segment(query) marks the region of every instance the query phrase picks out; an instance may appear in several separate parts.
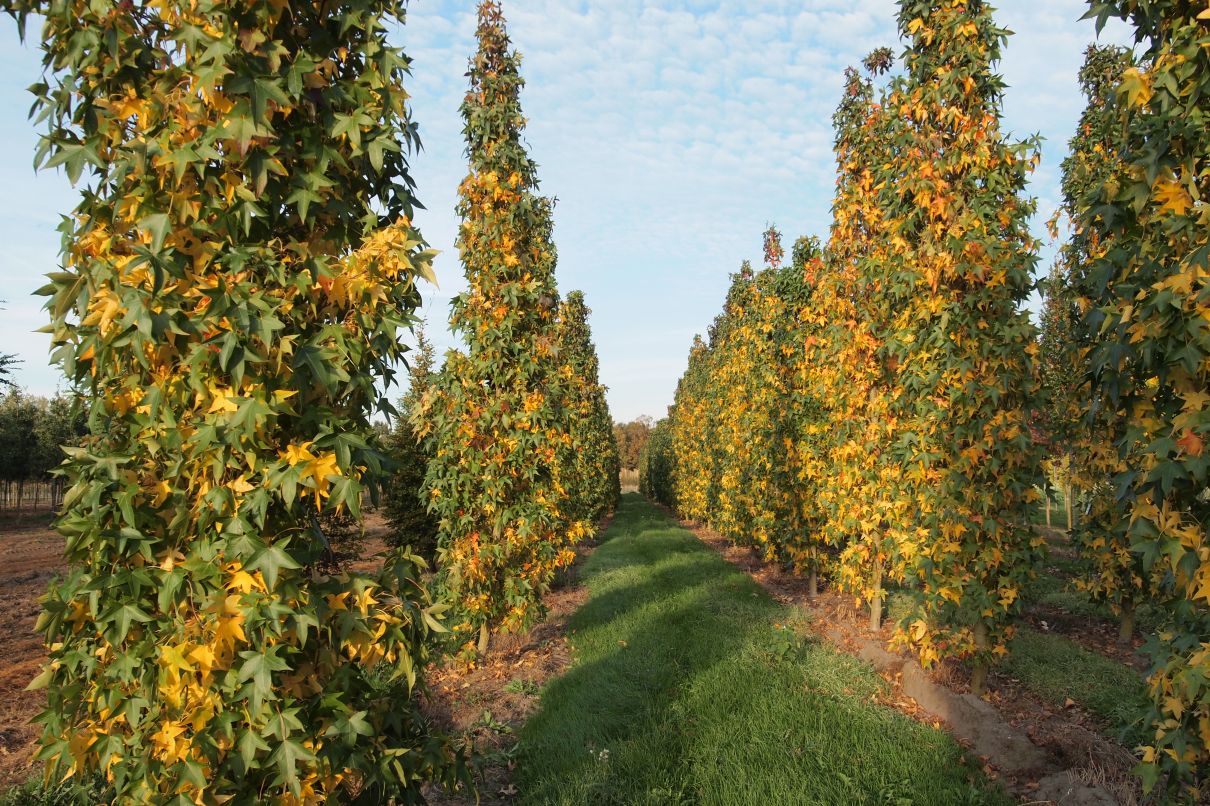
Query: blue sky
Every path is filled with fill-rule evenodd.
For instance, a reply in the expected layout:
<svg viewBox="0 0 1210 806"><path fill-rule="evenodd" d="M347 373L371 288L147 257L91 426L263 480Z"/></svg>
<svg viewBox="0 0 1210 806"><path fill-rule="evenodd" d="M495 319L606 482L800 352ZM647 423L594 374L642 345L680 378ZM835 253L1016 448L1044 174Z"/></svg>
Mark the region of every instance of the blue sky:
<svg viewBox="0 0 1210 806"><path fill-rule="evenodd" d="M896 3L890 0L503 0L513 40L525 57L527 134L545 192L558 197L556 216L560 289L585 291L612 411L618 420L665 414L694 334L703 332L721 306L729 276L744 258L759 261L761 234L767 222L775 222L789 241L801 234L827 235L834 178L830 117L839 98L843 69L880 44L900 48L895 32ZM51 394L61 382L57 369L47 366L48 339L34 331L45 322L40 300L30 296L57 265L59 217L73 207L77 196L61 173L34 174L31 167L36 137L26 115L32 99L24 89L41 75L38 49L19 43L11 20L0 22L0 243L5 244L0 262L0 351L19 354L18 381L34 394ZM441 287L426 294L425 312L439 347L455 343L444 327L450 298L464 286L454 244L456 188L465 173L458 108L465 86L466 59L473 49L474 3L469 0L413 0L406 27L394 34L413 60L413 109L425 147L412 161L423 210L417 220L429 242L442 251L436 266ZM1083 103L1075 80L1084 48L1096 37L1083 0L1004 0L996 20L1013 31L1000 70L1007 82L1004 128L1019 135L1042 134L1044 157L1031 186L1040 208L1035 234L1058 205L1059 166ZM1110 26L1101 41L1128 42L1123 27Z"/></svg>

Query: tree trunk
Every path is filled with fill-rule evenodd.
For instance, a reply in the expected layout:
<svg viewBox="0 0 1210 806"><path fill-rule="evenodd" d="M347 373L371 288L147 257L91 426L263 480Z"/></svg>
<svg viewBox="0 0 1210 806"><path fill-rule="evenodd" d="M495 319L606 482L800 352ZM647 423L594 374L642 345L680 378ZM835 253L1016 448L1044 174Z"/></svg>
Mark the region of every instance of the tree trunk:
<svg viewBox="0 0 1210 806"><path fill-rule="evenodd" d="M979 622L973 628L976 648L979 653L973 663L970 684L972 693L980 697L985 693L989 669L985 654L988 647L987 625L983 622Z"/></svg>
<svg viewBox="0 0 1210 806"><path fill-rule="evenodd" d="M1045 490L1045 518L1047 527L1051 529L1052 523L1052 519L1051 512L1052 508L1049 485Z"/></svg>
<svg viewBox="0 0 1210 806"><path fill-rule="evenodd" d="M808 579L808 598L814 600L818 595L818 573L816 568L812 567L809 572Z"/></svg>
<svg viewBox="0 0 1210 806"><path fill-rule="evenodd" d="M1122 602L1121 609L1119 635L1118 640L1119 644L1128 645L1132 642L1135 624L1135 603L1131 600Z"/></svg>
<svg viewBox="0 0 1210 806"><path fill-rule="evenodd" d="M477 647L478 652L481 656L486 654L489 648L490 632L488 625L485 622L480 629Z"/></svg>
<svg viewBox="0 0 1210 806"><path fill-rule="evenodd" d="M874 569L873 588L873 594L870 604L870 629L874 631L879 630L881 626L883 605L883 593L881 588L883 571L881 559L876 561Z"/></svg>
<svg viewBox="0 0 1210 806"><path fill-rule="evenodd" d="M1067 524L1067 530L1069 534L1073 531L1074 523L1073 487L1070 483L1064 486L1064 490Z"/></svg>

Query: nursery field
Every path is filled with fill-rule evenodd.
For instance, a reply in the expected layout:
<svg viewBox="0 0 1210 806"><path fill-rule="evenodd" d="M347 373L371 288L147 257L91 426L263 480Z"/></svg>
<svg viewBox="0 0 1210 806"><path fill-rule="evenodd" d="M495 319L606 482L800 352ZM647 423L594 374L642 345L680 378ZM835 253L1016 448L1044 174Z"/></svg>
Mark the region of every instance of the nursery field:
<svg viewBox="0 0 1210 806"><path fill-rule="evenodd" d="M724 208L724 226L769 220L790 196L826 216L793 220L789 237L769 222L759 239L761 260L709 265L723 252L671 214L636 224L606 203L581 207L608 262L657 271L665 248L707 265L667 264L686 289L727 278L721 309L698 321L683 364L662 363L661 419L615 422L584 291L561 288L555 190L540 182L522 103L522 54L513 45L501 0L479 0L471 50L452 69L425 61L424 85L466 84L450 96L456 127L416 120L407 0L12 0L0 4L24 40L38 43L42 79L31 85L36 169L61 173L74 186L75 208L56 217L61 244L37 295L61 393L29 396L15 379L24 356L0 352L0 806L380 806L429 803L633 804L1194 804L1210 799L1210 11L1205 0L1092 0L1071 12L1090 41L1080 66L1057 59L1046 81L1067 87L1078 111L1058 166L1044 164L1041 137L1018 139L1004 117L1010 88L1000 74L1011 34L985 0L896 0L882 24L887 41L866 54L813 54L830 82L831 136L793 135L794 158L725 180L753 187L752 209ZM618 344L611 329L603 356L652 360L651 340L694 331L659 315L636 315L592 282L593 300L637 319L643 350ZM458 159L443 191L421 188L419 132L462 132ZM451 237L430 246L415 211L454 189ZM457 256L465 283L449 298L448 321L424 318L448 286L442 254ZM747 4L721 4L740 29L799 34L800 25L739 22ZM715 138L739 161L758 151L737 131ZM446 21L459 38L471 30L469 7ZM628 88L621 57L606 89ZM809 47L744 48L769 58ZM815 144L831 139L833 178Z"/></svg>
<svg viewBox="0 0 1210 806"><path fill-rule="evenodd" d="M575 659L569 671L543 688L539 709L520 732L518 780L525 802L561 804L665 804L1012 803L983 773L981 764L943 731L909 718L883 703L890 687L869 666L821 641L804 612L777 602L768 592L639 495L625 495L614 522L583 569L589 599L568 622Z"/></svg>
<svg viewBox="0 0 1210 806"><path fill-rule="evenodd" d="M1009 744L1000 758L976 735L981 726L936 713L937 691L918 704L904 689L902 675L870 661L891 637L889 629L871 633L850 597L826 589L811 599L801 579L704 529L692 529L636 494L625 494L612 521L547 601L551 614L530 632L496 646L473 670L443 663L427 672L432 688L425 707L430 718L475 748L477 785L486 803L587 804L691 803L712 804L818 803L1007 804L1017 802L1141 802L1129 748L1140 727L1132 722L1145 695L1135 644L1121 645L1111 614L1071 587L1076 564L1059 529L1045 532L1052 543L1052 562L1030 591L1025 623L1006 662L994 669L986 699L1006 726L1039 751L1033 755ZM62 568L62 541L43 519L5 520L0 534L4 623L0 638L0 791L21 784L41 769L30 760L37 732L27 722L45 705L42 693L23 691L46 655L33 626L46 585ZM962 670L943 667L930 676L938 691L964 696ZM385 527L379 515L367 519L364 568L373 566ZM429 790L433 803L470 803L464 794ZM1076 787L1110 801L1060 799Z"/></svg>

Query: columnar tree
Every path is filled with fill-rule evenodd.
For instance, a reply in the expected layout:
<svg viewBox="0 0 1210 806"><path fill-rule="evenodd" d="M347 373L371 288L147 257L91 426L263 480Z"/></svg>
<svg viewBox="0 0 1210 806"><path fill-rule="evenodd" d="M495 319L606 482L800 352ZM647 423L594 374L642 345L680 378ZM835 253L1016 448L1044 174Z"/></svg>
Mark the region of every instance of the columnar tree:
<svg viewBox="0 0 1210 806"><path fill-rule="evenodd" d="M1114 243L1111 234L1085 220L1080 208L1085 195L1107 185L1129 181L1121 155L1122 129L1116 91L1123 74L1134 65L1127 48L1094 45L1088 49L1079 79L1088 103L1069 145L1070 155L1063 161L1063 212L1071 221L1074 229L1060 251L1066 270L1063 280L1078 309L1073 342L1079 377L1073 382L1064 361L1049 391L1051 408L1064 413L1071 404L1069 388L1078 389L1079 420L1074 425L1073 479L1087 498L1087 511L1077 524L1072 536L1087 566L1076 583L1095 598L1109 604L1121 617L1121 640L1129 640L1133 632L1135 609L1148 593L1150 574L1144 569L1141 556L1131 551L1128 502L1118 492L1120 478L1136 460L1130 457L1138 445L1127 437L1127 422L1116 396L1094 383L1092 362L1100 351L1112 349L1118 335L1101 329L1104 321L1095 269L1096 263L1107 255ZM1046 362L1048 351L1044 340L1042 361Z"/></svg>
<svg viewBox="0 0 1210 806"><path fill-rule="evenodd" d="M477 52L469 64L470 87L461 107L470 173L460 185L458 248L470 288L454 300L451 325L464 338L464 349L449 352L443 372L417 419L422 432L435 441L426 481L433 509L440 519L439 556L445 584L458 610L455 630L468 653L485 649L491 629L520 630L532 624L542 611L542 597L557 570L575 559L571 546L589 531L588 523L575 519L564 483L572 446L564 385L558 365L557 296L549 201L539 195L536 167L522 144L520 57L511 49L500 4L487 0L478 7Z"/></svg>
<svg viewBox="0 0 1210 806"><path fill-rule="evenodd" d="M801 535L804 528L798 482L799 471L795 449L799 418L799 400L794 383L803 350L803 336L799 312L805 283L801 262L796 266L794 254L787 263L779 231L771 225L763 235L764 268L756 277L755 288L753 334L753 360L749 370L752 380L753 409L747 425L752 453L751 467L753 474L749 504L749 529L756 543L764 548L767 557L801 562L805 556L789 557L786 548L792 535ZM809 239L795 244L800 262L809 259L803 252L818 245Z"/></svg>
<svg viewBox="0 0 1210 806"><path fill-rule="evenodd" d="M723 311L716 320L711 336L711 363L707 401L707 417L715 426L715 438L708 446L714 485L706 521L714 530L736 543L755 545L750 529L750 506L754 456L748 426L755 413L754 388L751 368L755 359L755 324L758 293L752 264L745 259L737 273L732 276Z"/></svg>
<svg viewBox="0 0 1210 806"><path fill-rule="evenodd" d="M672 439L671 418L666 418L658 422L650 431L649 439L643 445L639 464L640 476L640 492L650 499L670 507L675 505L673 490L673 477L674 461Z"/></svg>
<svg viewBox="0 0 1210 806"><path fill-rule="evenodd" d="M1084 379L1084 355L1078 329L1080 314L1066 261L1061 257L1054 262L1043 287L1044 296L1040 327L1039 354L1036 365L1040 398L1038 422L1046 438L1047 456L1043 462L1048 525L1050 521L1050 486L1055 483L1064 495L1066 521L1069 531L1074 525L1075 468L1074 464L1087 408Z"/></svg>
<svg viewBox="0 0 1210 806"><path fill-rule="evenodd" d="M891 51L880 48L865 59L866 77L855 70L848 71L844 96L834 116L838 176L831 236L813 307L817 334L811 363L816 397L825 403L827 414L818 483L820 501L827 515L825 541L838 549L837 583L869 605L871 627L880 627L886 583L902 578L900 547L903 525L908 522L903 473L892 449L898 433L896 360L885 353L894 307L891 300L888 249L891 231L879 192L878 167L887 163L890 119L876 93L874 78L891 68Z"/></svg>
<svg viewBox="0 0 1210 806"><path fill-rule="evenodd" d="M436 377L434 347L421 328L417 328L417 349L409 368L410 386L400 403L393 428L384 439L384 448L393 466L384 484L383 497L385 514L391 530L388 540L392 545L406 547L430 563L435 559L438 520L429 508L429 496L424 486L428 465L433 456L431 443L420 436L413 421Z"/></svg>
<svg viewBox="0 0 1210 806"><path fill-rule="evenodd" d="M786 452L783 483L790 498L780 553L796 572L808 576L810 596L817 594L819 573L829 567L832 552L827 540L826 517L820 496L830 478L824 470L826 448L829 438L828 406L818 383L821 366L815 363L822 354L815 297L823 275L822 252L818 237L802 236L793 245L790 263L779 272L777 293L785 308L785 328L779 339L782 348L786 394L779 430Z"/></svg>
<svg viewBox="0 0 1210 806"><path fill-rule="evenodd" d="M387 26L404 18L403 0L287 5L276 1L120 3L27 1L7 5L42 15L45 82L36 86L38 120L45 126L36 162L89 182L63 231L63 265L46 286L55 359L86 397L93 436L65 465L71 484L59 521L71 570L49 589L38 625L52 649L37 683L48 691L41 752L51 776L104 774L118 803L317 802L332 799L415 800L425 779L450 777L454 755L429 730L415 703L433 620L417 569L407 556L393 556L376 575L321 572L328 550L319 517L356 509L381 459L366 443L371 413L385 404L377 389L403 355L399 339L419 301L416 279L431 276L430 254L408 219L414 204L405 154L416 142L406 103L406 56L386 42Z"/></svg>
<svg viewBox="0 0 1210 806"><path fill-rule="evenodd" d="M1092 258L1090 273L1100 331L1110 336L1092 354L1092 375L1108 405L1120 406L1126 423L1118 449L1132 464L1122 480L1130 508L1129 535L1148 570L1161 573L1166 622L1148 644L1153 658L1154 738L1145 752L1149 785L1166 769L1174 782L1196 783L1210 758L1210 593L1210 546L1205 525L1210 517L1210 457L1204 446L1210 427L1208 307L1204 281L1210 265L1210 229L1207 225L1210 192L1210 53L1205 46L1210 16L1203 2L1168 0L1146 3L1100 0L1089 5L1100 24L1113 15L1131 23L1142 46L1141 67L1128 67L1121 76L1116 96L1124 176L1090 186L1079 201L1079 224L1109 247Z"/></svg>
<svg viewBox="0 0 1210 806"><path fill-rule="evenodd" d="M587 320L589 311L581 291L572 291L561 306L559 317L559 337L562 380L569 395L567 403L573 446L571 476L574 486L568 490L578 519L594 522L615 508L620 492L620 469L617 445L603 385L599 381L599 362Z"/></svg>
<svg viewBox="0 0 1210 806"><path fill-rule="evenodd" d="M675 507L682 517L699 522L706 522L713 505L714 469L711 452L714 440L715 423L707 415L707 407L712 388L710 384L710 367L712 363L712 346L696 334L689 352L687 369L678 382L673 405L670 409L669 426L673 460L672 484Z"/></svg>
<svg viewBox="0 0 1210 806"><path fill-rule="evenodd" d="M877 170L890 232L889 296L897 316L885 355L894 363L901 394L895 407L902 419L896 449L912 494L914 530L899 545L919 586L919 609L900 636L915 646L926 663L945 656L974 659L973 689L981 690L990 658L1004 651L1023 588L1033 574L1043 540L1032 535L1027 523L1037 460L1025 419L1036 347L1034 329L1022 305L1032 290L1036 248L1027 228L1035 204L1023 196L1033 157L1033 145L1008 143L998 128L1003 84L992 68L1007 32L995 26L989 6L981 0L901 0L899 16L900 32L908 41L905 77L894 82L888 104L896 119L890 156Z"/></svg>

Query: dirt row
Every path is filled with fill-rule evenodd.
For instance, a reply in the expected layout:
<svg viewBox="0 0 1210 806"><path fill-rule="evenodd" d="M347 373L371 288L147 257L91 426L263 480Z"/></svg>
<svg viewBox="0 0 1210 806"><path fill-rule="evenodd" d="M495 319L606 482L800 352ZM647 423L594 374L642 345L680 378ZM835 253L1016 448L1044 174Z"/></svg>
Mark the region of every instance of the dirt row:
<svg viewBox="0 0 1210 806"><path fill-rule="evenodd" d="M44 645L34 628L40 609L39 600L51 579L62 571L63 539L49 529L49 517L24 517L0 520L0 789L25 781L31 772L34 743L39 730L29 722L44 708L45 698L43 692L29 692L24 689L37 673L45 657Z"/></svg>
<svg viewBox="0 0 1210 806"><path fill-rule="evenodd" d="M476 747L476 774L482 804L510 804L516 792L512 779L516 732L537 706L539 687L563 672L571 661L566 636L567 619L586 600L586 591L578 582L578 567L594 544L581 545L577 561L547 598L548 618L525 636L499 636L485 657L471 671L452 665L433 665L426 673L430 691L422 706L438 725ZM63 539L50 529L50 517L0 520L0 791L27 780L35 771L34 753L39 729L30 722L44 708L45 694L25 691L46 657L41 636L34 631L42 596L51 580L63 571ZM368 571L380 563L376 557L385 547L386 526L376 514L367 516L365 538L361 549L362 559L351 564L355 570ZM436 804L474 804L474 798L429 791L429 802Z"/></svg>

